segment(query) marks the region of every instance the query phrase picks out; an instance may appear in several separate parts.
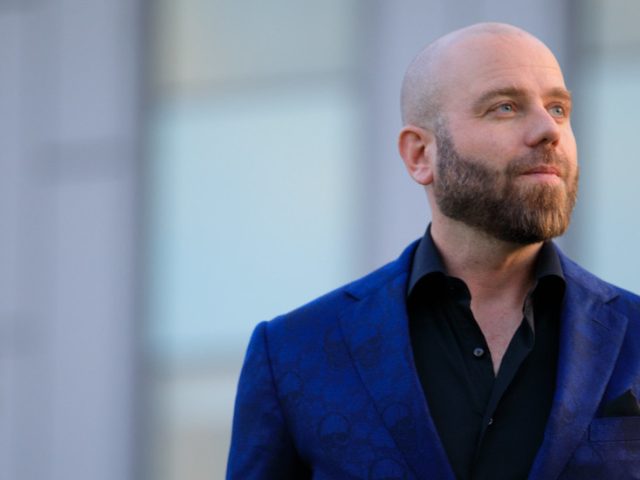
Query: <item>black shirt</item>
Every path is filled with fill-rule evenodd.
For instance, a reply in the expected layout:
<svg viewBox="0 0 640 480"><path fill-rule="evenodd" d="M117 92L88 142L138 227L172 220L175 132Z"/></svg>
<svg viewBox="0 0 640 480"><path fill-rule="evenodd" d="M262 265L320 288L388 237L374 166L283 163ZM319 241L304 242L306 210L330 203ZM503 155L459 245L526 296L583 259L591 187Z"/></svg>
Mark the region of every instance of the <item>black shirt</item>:
<svg viewBox="0 0 640 480"><path fill-rule="evenodd" d="M466 285L461 279L448 276L428 230L417 248L413 261L408 293L408 309L411 339L416 367L432 417L457 479L525 479L541 443L555 388L560 313L565 284L557 252L551 243L545 243L539 252L535 269L536 284L525 300L522 322L513 337L502 360L498 373L494 375L492 360L486 341L470 309L471 296Z"/></svg>

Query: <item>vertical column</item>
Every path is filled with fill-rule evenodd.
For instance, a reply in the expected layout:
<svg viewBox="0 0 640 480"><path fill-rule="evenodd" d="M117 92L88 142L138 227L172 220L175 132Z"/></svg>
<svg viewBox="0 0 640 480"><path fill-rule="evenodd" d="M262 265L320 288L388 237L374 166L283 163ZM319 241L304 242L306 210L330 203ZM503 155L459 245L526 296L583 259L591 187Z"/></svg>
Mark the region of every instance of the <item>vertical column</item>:
<svg viewBox="0 0 640 480"><path fill-rule="evenodd" d="M0 134L3 138L1 189L4 195L0 218L3 232L0 305L0 328L10 348L3 348L0 381L0 477L21 480L134 479L136 336L137 243L140 98L139 94L140 2L123 0L108 1L45 0L13 5L13 9L0 11L0 29L3 41L0 47L2 106Z"/></svg>

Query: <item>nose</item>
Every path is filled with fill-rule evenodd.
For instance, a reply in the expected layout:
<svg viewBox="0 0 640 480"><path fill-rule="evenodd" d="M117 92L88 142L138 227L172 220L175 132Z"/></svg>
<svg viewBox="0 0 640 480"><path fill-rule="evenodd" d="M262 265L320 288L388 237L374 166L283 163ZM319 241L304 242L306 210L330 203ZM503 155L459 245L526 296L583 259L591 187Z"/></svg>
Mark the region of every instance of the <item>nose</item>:
<svg viewBox="0 0 640 480"><path fill-rule="evenodd" d="M533 148L542 145L557 145L560 139L561 127L557 120L544 107L540 107L531 112L530 119L530 124L527 129L525 141L527 145Z"/></svg>

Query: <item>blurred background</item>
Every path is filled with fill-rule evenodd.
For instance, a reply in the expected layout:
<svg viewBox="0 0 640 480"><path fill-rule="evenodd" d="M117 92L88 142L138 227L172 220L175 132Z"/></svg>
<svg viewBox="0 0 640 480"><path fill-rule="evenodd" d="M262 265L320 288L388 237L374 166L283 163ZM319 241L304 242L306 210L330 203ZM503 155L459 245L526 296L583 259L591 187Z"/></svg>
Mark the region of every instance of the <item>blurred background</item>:
<svg viewBox="0 0 640 480"><path fill-rule="evenodd" d="M636 145L640 106L640 2L617 0L401 0L325 0L321 2L287 0L0 0L0 478L11 480L205 480L223 479L237 378L250 332L256 323L289 310L396 257L409 242L422 234L430 217L423 192L405 173L394 144L399 127L399 89L405 67L424 44L453 29L486 19L513 23L539 36L557 54L575 98L574 124L582 165L581 192L571 231L559 242L569 255L607 280L640 292L639 160Z"/></svg>

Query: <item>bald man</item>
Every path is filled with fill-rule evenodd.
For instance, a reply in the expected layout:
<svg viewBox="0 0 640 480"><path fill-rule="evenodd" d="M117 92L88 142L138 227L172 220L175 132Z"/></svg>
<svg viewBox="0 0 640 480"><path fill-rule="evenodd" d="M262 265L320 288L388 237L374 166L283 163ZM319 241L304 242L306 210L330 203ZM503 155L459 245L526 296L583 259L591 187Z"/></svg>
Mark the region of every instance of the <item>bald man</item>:
<svg viewBox="0 0 640 480"><path fill-rule="evenodd" d="M426 47L408 67L401 91L403 126L398 139L399 152L411 177L425 188L433 218L423 238L410 245L398 259L367 276L256 328L252 336L239 382L227 479L591 479L640 478L640 298L598 279L565 257L551 240L566 231L576 199L578 179L577 150L570 122L572 100L555 57L541 41L516 27L502 24L478 24L450 33Z"/></svg>

